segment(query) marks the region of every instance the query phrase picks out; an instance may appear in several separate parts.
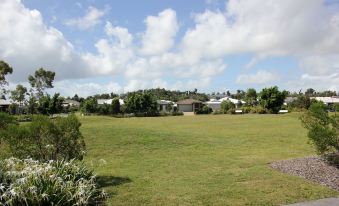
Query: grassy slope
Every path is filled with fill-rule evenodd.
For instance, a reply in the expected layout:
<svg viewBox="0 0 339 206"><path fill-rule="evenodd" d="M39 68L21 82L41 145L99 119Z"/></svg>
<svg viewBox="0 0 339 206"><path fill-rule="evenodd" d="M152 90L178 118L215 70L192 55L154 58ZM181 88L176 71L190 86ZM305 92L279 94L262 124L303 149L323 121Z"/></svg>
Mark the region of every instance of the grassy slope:
<svg viewBox="0 0 339 206"><path fill-rule="evenodd" d="M109 204L120 205L178 205L273 205L291 203L305 200L336 196L338 193L325 187L312 183L301 178L289 176L270 169L267 164L271 161L305 156L314 154L312 147L307 143L306 132L301 126L296 113L285 115L230 115L179 117L121 119L106 117L80 117L83 124L82 131L86 140L88 151L86 162L94 166L97 173L106 178L107 190L110 195ZM101 164L102 158L107 164Z"/></svg>

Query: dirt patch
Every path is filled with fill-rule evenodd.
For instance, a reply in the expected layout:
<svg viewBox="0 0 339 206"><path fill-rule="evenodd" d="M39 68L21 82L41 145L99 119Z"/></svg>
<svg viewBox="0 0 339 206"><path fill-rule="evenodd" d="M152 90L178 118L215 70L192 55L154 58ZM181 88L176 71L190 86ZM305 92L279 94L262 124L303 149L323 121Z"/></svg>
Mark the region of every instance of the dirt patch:
<svg viewBox="0 0 339 206"><path fill-rule="evenodd" d="M270 164L271 167L280 171L292 175L299 176L304 178L327 186L338 191L339 191L339 168L332 166L324 159L320 157L307 157L305 158L300 158L280 161L274 162Z"/></svg>

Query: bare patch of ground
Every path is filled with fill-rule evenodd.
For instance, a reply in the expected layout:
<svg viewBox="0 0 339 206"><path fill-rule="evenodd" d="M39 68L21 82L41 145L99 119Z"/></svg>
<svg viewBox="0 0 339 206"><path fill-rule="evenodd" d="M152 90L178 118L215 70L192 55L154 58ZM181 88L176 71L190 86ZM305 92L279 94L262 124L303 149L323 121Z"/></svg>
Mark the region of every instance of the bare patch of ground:
<svg viewBox="0 0 339 206"><path fill-rule="evenodd" d="M299 176L304 178L327 186L338 191L339 191L339 169L336 167L331 165L324 159L320 157L315 156L311 157L301 158L280 161L274 162L270 164L271 167L280 171L292 175Z"/></svg>

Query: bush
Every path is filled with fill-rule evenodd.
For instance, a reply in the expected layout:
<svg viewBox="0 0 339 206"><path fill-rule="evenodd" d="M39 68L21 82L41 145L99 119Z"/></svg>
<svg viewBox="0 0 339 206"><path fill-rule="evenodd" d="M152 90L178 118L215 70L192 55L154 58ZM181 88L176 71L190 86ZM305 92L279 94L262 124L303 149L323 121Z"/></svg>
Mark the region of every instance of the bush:
<svg viewBox="0 0 339 206"><path fill-rule="evenodd" d="M96 205L105 199L105 194L97 188L96 180L93 172L89 170L82 164L78 164L73 160L68 162L64 161L50 161L46 163L43 163L29 159L22 160L14 158L10 158L0 162L0 205L16 206L17 205Z"/></svg>
<svg viewBox="0 0 339 206"><path fill-rule="evenodd" d="M174 111L170 114L173 116L180 116L184 115L184 113L180 111Z"/></svg>
<svg viewBox="0 0 339 206"><path fill-rule="evenodd" d="M265 108L266 112L269 113L278 113L278 112L281 108L287 95L287 91L283 91L281 92L279 91L277 86L276 86L269 88L265 88L261 91L260 95L260 99L259 102L262 107Z"/></svg>
<svg viewBox="0 0 339 206"><path fill-rule="evenodd" d="M26 125L10 125L4 132L5 140L8 144L12 155L21 158L25 158L30 157L39 160L51 160L63 159L67 160L74 159L82 159L84 154L85 146L84 139L79 130L81 125L75 115L71 115L65 118L61 117L58 117L52 120L45 116L38 116L34 117L31 123Z"/></svg>
<svg viewBox="0 0 339 206"><path fill-rule="evenodd" d="M212 112L213 115L217 115L222 114L224 113L219 110L216 110Z"/></svg>
<svg viewBox="0 0 339 206"><path fill-rule="evenodd" d="M230 101L223 101L221 104L221 110L224 114L229 113L227 112L231 109L235 109L236 105L235 107L235 104Z"/></svg>
<svg viewBox="0 0 339 206"><path fill-rule="evenodd" d="M333 153L339 154L339 116L333 115L332 117L328 114L326 106L322 103L312 103L309 109L301 118L303 124L306 129L308 129L308 136L311 141L315 146L318 153L325 155Z"/></svg>
<svg viewBox="0 0 339 206"><path fill-rule="evenodd" d="M212 113L212 109L205 105L194 113L199 114L208 114Z"/></svg>
<svg viewBox="0 0 339 206"><path fill-rule="evenodd" d="M250 113L265 114L266 112L266 110L261 106L255 106L251 108Z"/></svg>

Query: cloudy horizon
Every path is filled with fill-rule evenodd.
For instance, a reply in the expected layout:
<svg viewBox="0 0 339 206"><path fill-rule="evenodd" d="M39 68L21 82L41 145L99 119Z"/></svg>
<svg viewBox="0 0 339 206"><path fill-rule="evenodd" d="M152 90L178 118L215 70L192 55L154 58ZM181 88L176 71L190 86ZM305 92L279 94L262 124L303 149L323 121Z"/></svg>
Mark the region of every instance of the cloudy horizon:
<svg viewBox="0 0 339 206"><path fill-rule="evenodd" d="M276 85L283 89L294 91L305 90L310 87L319 90L332 90L339 91L339 1L333 0L238 0L162 1L114 1L104 0L99 2L91 0L82 1L22 0L2 0L0 7L0 21L2 28L0 35L0 59L9 63L14 69L13 74L8 76L11 85L18 83L27 84L27 77L40 67L57 72L53 92L59 92L65 96L81 95L86 96L101 93L122 93L135 90L160 87L172 90L191 90L195 88L204 92L223 92L230 90L253 88L260 89L264 87Z"/></svg>

